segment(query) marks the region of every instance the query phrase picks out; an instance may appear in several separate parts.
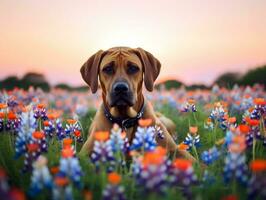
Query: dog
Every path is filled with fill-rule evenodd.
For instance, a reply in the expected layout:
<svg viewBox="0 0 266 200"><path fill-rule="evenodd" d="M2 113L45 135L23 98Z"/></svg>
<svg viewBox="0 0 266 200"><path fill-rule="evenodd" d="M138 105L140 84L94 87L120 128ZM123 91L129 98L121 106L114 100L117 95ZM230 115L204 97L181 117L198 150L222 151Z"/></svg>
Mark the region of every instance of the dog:
<svg viewBox="0 0 266 200"><path fill-rule="evenodd" d="M98 131L110 131L115 122L125 131L130 143L133 139L138 125L138 119L152 119L152 125L160 127L163 133L164 137L163 139L157 139L157 143L169 151L193 161L195 160L187 151L178 149L171 134L175 131L175 126L173 122L161 114L155 112L151 104L144 96L142 91L143 87L143 83L148 91L152 92L154 87L154 83L160 72L161 62L150 53L141 48L115 47L105 51L101 50L90 57L83 65L80 70L83 79L89 86L92 93L96 93L98 86L98 78L102 91L102 99L103 101L95 116L90 128L88 137L81 149L80 154L82 155L91 153L94 141L94 134Z"/></svg>

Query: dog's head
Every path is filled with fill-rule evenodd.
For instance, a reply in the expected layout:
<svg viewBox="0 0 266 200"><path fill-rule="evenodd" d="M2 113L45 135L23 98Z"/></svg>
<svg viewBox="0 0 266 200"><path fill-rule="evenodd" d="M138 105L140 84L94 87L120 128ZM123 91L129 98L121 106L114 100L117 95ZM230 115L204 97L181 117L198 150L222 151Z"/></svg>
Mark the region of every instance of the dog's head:
<svg viewBox="0 0 266 200"><path fill-rule="evenodd" d="M159 74L161 65L159 61L150 53L140 48L135 49L126 47L117 47L104 51L100 50L89 58L81 68L81 73L83 78L86 83L90 86L92 93L96 92L98 88L98 76L99 78L104 98L107 104L111 107L127 106L131 107L136 103L138 95L141 95L143 80L147 90L152 92L154 83Z"/></svg>

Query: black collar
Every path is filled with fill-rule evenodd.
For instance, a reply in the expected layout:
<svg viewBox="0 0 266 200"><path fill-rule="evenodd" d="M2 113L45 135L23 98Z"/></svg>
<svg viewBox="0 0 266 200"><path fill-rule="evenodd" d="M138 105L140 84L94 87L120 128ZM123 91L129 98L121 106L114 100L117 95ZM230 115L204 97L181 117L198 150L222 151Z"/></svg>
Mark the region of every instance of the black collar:
<svg viewBox="0 0 266 200"><path fill-rule="evenodd" d="M115 123L117 124L124 130L134 126L138 124L138 120L142 118L144 113L145 105L145 99L140 110L137 114L136 117L122 118L124 117L116 117L112 116L108 109L104 105L104 114L109 121L114 124Z"/></svg>

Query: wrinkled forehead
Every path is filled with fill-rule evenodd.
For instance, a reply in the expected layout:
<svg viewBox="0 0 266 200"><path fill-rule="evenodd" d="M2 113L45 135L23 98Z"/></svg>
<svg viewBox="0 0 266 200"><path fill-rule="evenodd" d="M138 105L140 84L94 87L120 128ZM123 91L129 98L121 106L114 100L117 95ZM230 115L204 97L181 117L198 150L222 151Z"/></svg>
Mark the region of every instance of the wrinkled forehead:
<svg viewBox="0 0 266 200"><path fill-rule="evenodd" d="M141 62L139 58L134 52L130 51L116 50L118 51L107 51L106 55L103 58L101 62L101 68L112 62L117 66L124 66L129 62L135 64L140 67L142 66Z"/></svg>

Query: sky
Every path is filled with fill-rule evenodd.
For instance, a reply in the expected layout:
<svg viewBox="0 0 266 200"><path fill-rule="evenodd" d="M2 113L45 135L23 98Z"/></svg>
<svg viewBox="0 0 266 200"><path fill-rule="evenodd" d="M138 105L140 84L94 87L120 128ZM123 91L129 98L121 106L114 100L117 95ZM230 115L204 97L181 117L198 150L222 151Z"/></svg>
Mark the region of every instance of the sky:
<svg viewBox="0 0 266 200"><path fill-rule="evenodd" d="M150 52L161 61L162 65L159 80L170 78L176 78L188 84L197 83L210 84L220 74L227 71L244 73L249 69L266 63L266 0L188 0L184 1L174 0L49 0L42 1L33 0L0 0L0 80L10 75L21 76L29 71L43 73L52 84L64 82L78 86L84 83L79 72L81 66L90 56L100 49L106 50L111 47L118 46L141 47Z"/></svg>

